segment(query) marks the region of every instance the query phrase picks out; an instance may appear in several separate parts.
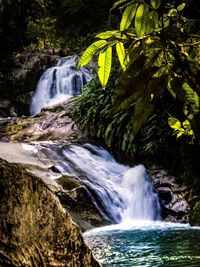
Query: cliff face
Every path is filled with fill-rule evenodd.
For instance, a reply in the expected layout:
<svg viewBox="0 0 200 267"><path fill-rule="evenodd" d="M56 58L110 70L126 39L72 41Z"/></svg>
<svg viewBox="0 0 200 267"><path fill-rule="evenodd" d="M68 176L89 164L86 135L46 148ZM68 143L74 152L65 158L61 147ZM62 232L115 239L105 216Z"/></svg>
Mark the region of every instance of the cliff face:
<svg viewBox="0 0 200 267"><path fill-rule="evenodd" d="M23 168L16 164L12 164L0 159L0 249L0 266L66 266L71 267L88 266L100 266L97 261L93 258L92 254L89 249L85 244L79 229L72 221L68 213L62 207L58 199L47 187L40 179L30 174Z"/></svg>
<svg viewBox="0 0 200 267"><path fill-rule="evenodd" d="M33 52L19 54L14 57L11 64L8 68L7 72L0 77L0 117L18 116L27 115L29 114L29 106L31 98L32 93L36 88L37 83L42 73L49 67L53 66L58 60L60 56L52 54L51 52L45 51Z"/></svg>

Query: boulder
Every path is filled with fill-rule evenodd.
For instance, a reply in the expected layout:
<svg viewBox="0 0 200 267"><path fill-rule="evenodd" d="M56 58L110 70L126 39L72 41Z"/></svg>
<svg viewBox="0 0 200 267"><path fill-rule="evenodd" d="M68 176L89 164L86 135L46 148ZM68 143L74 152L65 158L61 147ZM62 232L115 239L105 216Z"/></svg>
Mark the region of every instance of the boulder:
<svg viewBox="0 0 200 267"><path fill-rule="evenodd" d="M87 267L92 266L100 266L93 256L91 252L84 242L79 227L73 223L68 212L64 210L58 199L40 179L29 173L17 164L12 164L0 159L0 240L0 266L59 266L78 267L83 266Z"/></svg>
<svg viewBox="0 0 200 267"><path fill-rule="evenodd" d="M91 194L85 186L81 184L81 182L74 177L67 175L63 175L59 173L55 166L56 162L56 158L55 160L50 159L45 153L46 149L44 152L40 148L44 146L48 146L48 143L44 142L36 145L32 144L28 144L22 143L23 144L11 143L0 143L0 157L7 161L11 163L17 163L28 171L28 172L41 179L48 187L59 199L62 205L70 214L74 222L79 225L82 230L83 231L111 223L109 219L98 209L97 205L94 204L94 200L91 196ZM53 153L52 149L50 153Z"/></svg>

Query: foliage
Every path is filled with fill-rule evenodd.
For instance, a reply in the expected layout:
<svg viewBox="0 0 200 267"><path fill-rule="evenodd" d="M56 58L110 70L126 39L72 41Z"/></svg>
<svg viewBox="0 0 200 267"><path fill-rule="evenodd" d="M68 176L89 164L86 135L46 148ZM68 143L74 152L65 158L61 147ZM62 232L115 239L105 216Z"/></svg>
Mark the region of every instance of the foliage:
<svg viewBox="0 0 200 267"><path fill-rule="evenodd" d="M176 118L180 123L177 133L177 137L188 134L192 137L191 142L193 141L195 136L197 142L200 142L199 116L200 112L199 100L200 94L200 65L197 61L196 50L196 46L200 44L200 36L194 32L190 22L183 14L190 1L182 1L177 5L173 5L170 1L150 0L152 1L126 0L116 1L111 11L117 7L123 10L119 30L111 30L99 34L95 37L102 40L95 42L102 42L102 47L96 47L92 44L83 54L78 67L85 65L84 58L88 57L88 61L92 59L94 55L99 54L100 69L98 73L102 87L105 88L109 77L112 61L110 57L115 46L123 72L120 78L113 97L112 112L113 116L120 111L127 110L134 105L134 110L132 118L133 124L132 131L134 136L138 133L141 128L155 109L155 105L163 95L166 90L168 90L181 107L182 111L180 118ZM169 122L173 120L174 114L169 114ZM104 56L105 67L102 61L102 52ZM180 127L181 123L184 127ZM175 125L170 123L171 126Z"/></svg>
<svg viewBox="0 0 200 267"><path fill-rule="evenodd" d="M0 3L0 55L0 59L9 58L13 52L19 53L25 49L23 48L48 49L53 49L60 48L64 50L68 53L80 52L85 47L89 44L90 40L88 36L106 27L109 10L115 0L72 0L30 0L1 0ZM98 6L98 21L96 15L96 6Z"/></svg>

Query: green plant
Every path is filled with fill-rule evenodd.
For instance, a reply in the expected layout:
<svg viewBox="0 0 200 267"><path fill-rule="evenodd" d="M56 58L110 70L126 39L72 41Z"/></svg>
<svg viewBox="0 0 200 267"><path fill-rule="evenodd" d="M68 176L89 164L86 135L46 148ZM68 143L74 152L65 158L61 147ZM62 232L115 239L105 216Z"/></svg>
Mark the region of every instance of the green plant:
<svg viewBox="0 0 200 267"><path fill-rule="evenodd" d="M199 114L200 108L199 104L200 90L200 66L196 59L196 47L200 42L199 40L200 36L194 32L190 21L184 15L184 11L188 6L190 1L183 1L177 5L172 4L171 1L149 0L121 0L114 3L111 11L118 7L123 11L119 29L107 31L96 35L97 40L89 46L83 54L79 62L78 66L84 66L96 55L98 55L98 74L102 87L105 88L110 75L112 63L112 53L114 46L123 71L114 94L111 111L113 115L122 111L133 108L132 117L133 124L132 129L133 136L137 135L141 128L147 121L149 117L153 114L156 104L167 90L181 107L182 111L181 117L175 119L187 127L176 129L177 137L181 136L180 131L184 130L184 135L190 135L192 142L196 137L196 142L200 143L200 118ZM169 125L173 126L172 122L174 115L169 112Z"/></svg>

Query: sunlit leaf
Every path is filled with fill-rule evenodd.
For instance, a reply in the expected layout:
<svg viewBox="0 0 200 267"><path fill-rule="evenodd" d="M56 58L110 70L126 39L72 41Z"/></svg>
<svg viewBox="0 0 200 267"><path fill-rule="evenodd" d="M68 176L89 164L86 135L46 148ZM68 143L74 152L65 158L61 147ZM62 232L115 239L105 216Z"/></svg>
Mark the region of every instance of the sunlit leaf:
<svg viewBox="0 0 200 267"><path fill-rule="evenodd" d="M151 5L154 9L158 9L159 8L161 4L161 0L151 0Z"/></svg>
<svg viewBox="0 0 200 267"><path fill-rule="evenodd" d="M100 33L95 36L95 38L105 39L109 39L110 38L118 32L119 31L114 31L116 30L112 31L107 31Z"/></svg>
<svg viewBox="0 0 200 267"><path fill-rule="evenodd" d="M104 40L101 40L97 41L91 44L85 51L81 57L78 64L78 68L79 68L88 64L92 59L94 55L100 48L104 47L107 43L108 42Z"/></svg>
<svg viewBox="0 0 200 267"><path fill-rule="evenodd" d="M110 74L112 62L112 47L108 47L105 51L100 52L98 60L98 74L100 82L104 89L108 81Z"/></svg>
<svg viewBox="0 0 200 267"><path fill-rule="evenodd" d="M198 94L192 89L188 83L184 82L182 86L182 88L184 91L186 95L187 99L191 106L193 113L198 113L200 110L200 100Z"/></svg>
<svg viewBox="0 0 200 267"><path fill-rule="evenodd" d="M123 70L125 71L127 67L129 60L129 58L127 54L126 53L124 46L122 42L118 42L116 45L116 49L119 60L120 63Z"/></svg>
<svg viewBox="0 0 200 267"><path fill-rule="evenodd" d="M122 31L128 28L130 25L135 15L137 7L137 4L133 4L129 6L124 10L122 17L120 25L120 30Z"/></svg>
<svg viewBox="0 0 200 267"><path fill-rule="evenodd" d="M135 26L137 37L139 37L143 36L146 30L146 26L148 18L149 13L149 9L148 5L144 4L141 4L138 8L136 12L135 21Z"/></svg>
<svg viewBox="0 0 200 267"><path fill-rule="evenodd" d="M185 8L186 4L187 3L184 3L180 4L177 8L177 9L179 12L183 10Z"/></svg>

